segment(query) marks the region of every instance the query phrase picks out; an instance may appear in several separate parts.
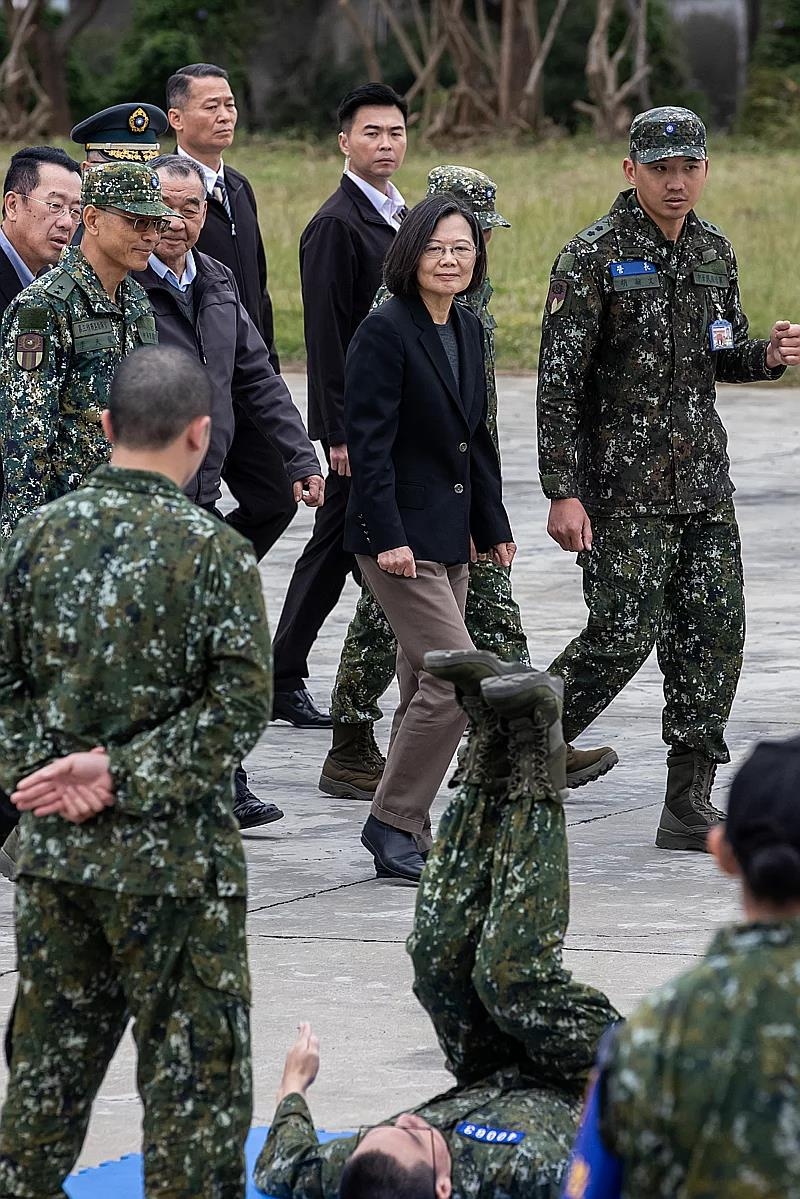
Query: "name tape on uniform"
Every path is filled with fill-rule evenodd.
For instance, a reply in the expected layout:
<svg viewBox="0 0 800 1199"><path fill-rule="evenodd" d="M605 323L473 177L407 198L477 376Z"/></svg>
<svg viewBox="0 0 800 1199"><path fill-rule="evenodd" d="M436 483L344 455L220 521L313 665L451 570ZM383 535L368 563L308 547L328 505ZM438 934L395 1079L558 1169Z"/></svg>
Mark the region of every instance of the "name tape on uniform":
<svg viewBox="0 0 800 1199"><path fill-rule="evenodd" d="M632 261L612 261L609 265L609 271L613 277L625 277L646 274L657 274L657 267L652 263L641 260L634 260Z"/></svg>
<svg viewBox="0 0 800 1199"><path fill-rule="evenodd" d="M525 1139L526 1133L522 1131L495 1127L464 1121L455 1127L458 1134L468 1139L487 1144L510 1145L517 1144Z"/></svg>

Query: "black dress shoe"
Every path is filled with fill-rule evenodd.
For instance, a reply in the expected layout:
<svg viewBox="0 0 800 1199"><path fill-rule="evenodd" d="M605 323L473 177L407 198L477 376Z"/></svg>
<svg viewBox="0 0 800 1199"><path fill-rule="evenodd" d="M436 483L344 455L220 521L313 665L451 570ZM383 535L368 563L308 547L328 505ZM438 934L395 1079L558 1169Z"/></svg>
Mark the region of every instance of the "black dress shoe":
<svg viewBox="0 0 800 1199"><path fill-rule="evenodd" d="M284 817L284 812L273 803L260 800L249 788L245 772L240 767L235 774L235 792L233 812L241 831L265 825L279 820Z"/></svg>
<svg viewBox="0 0 800 1199"><path fill-rule="evenodd" d="M333 721L329 714L317 708L311 695L304 687L290 692L278 691L274 692L272 720L284 720L296 727L326 729L333 727Z"/></svg>
<svg viewBox="0 0 800 1199"><path fill-rule="evenodd" d="M424 859L417 847L414 838L411 834L388 825L370 815L362 831L361 842L373 855L377 877L394 877L417 883L420 878L424 864Z"/></svg>

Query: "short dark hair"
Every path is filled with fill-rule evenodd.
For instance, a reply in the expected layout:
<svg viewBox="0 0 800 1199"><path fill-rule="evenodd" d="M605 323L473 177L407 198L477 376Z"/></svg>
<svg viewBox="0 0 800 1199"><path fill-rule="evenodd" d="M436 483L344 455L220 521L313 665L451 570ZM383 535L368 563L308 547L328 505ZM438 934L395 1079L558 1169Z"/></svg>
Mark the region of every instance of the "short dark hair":
<svg viewBox="0 0 800 1199"><path fill-rule="evenodd" d="M3 186L3 195L11 191L28 195L38 184L40 167L44 164L60 166L81 176L80 165L62 149L46 145L23 148L15 153L11 158Z"/></svg>
<svg viewBox="0 0 800 1199"><path fill-rule="evenodd" d="M434 1199L434 1182L431 1167L421 1164L409 1170L389 1155L379 1151L368 1151L348 1159L341 1176L339 1187L339 1199Z"/></svg>
<svg viewBox="0 0 800 1199"><path fill-rule="evenodd" d="M389 107L397 107L402 112L404 125L408 121L408 102L391 87L381 83L370 82L359 86L347 93L340 102L337 112L337 119L341 130L347 132L351 129L356 114L359 109L366 106Z"/></svg>
<svg viewBox="0 0 800 1199"><path fill-rule="evenodd" d="M218 77L228 81L230 76L225 69L215 64L201 63L197 63L184 66L170 76L166 85L166 100L168 108L180 107L189 95L191 84L191 79L196 78Z"/></svg>
<svg viewBox="0 0 800 1199"><path fill-rule="evenodd" d="M212 391L208 373L201 363L182 350L161 346L141 347L124 357L115 374L111 385L108 404L115 440L122 446L137 450L162 450L178 437L195 418L210 415Z"/></svg>
<svg viewBox="0 0 800 1199"><path fill-rule="evenodd" d="M176 177L186 179L193 177L199 181L205 195L206 191L206 178L199 164L193 159L185 155L171 154L163 154L150 161L147 165L156 172L161 169Z"/></svg>
<svg viewBox="0 0 800 1199"><path fill-rule="evenodd" d="M383 276L387 289L396 296L407 297L418 294L417 271L425 246L430 240L439 221L451 215L462 215L469 225L476 247L476 254L472 277L466 291L474 291L482 285L486 277L487 261L485 241L478 221L473 211L452 193L440 193L426 197L411 209L400 226L385 260Z"/></svg>

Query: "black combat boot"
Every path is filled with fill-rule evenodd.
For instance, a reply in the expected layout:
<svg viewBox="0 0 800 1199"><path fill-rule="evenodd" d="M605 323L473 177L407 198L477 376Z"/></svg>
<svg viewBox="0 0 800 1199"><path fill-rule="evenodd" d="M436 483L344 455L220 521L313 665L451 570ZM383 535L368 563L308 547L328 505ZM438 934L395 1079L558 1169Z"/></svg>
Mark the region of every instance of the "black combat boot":
<svg viewBox="0 0 800 1199"><path fill-rule="evenodd" d="M334 721L332 745L323 765L318 785L322 792L337 797L371 801L383 774L385 760L375 740L371 721L348 724Z"/></svg>
<svg viewBox="0 0 800 1199"><path fill-rule="evenodd" d="M706 841L708 829L725 820L725 815L711 804L710 797L716 770L716 762L683 745L671 747L667 756L668 773L666 795L655 840L656 847L677 850L707 851Z"/></svg>

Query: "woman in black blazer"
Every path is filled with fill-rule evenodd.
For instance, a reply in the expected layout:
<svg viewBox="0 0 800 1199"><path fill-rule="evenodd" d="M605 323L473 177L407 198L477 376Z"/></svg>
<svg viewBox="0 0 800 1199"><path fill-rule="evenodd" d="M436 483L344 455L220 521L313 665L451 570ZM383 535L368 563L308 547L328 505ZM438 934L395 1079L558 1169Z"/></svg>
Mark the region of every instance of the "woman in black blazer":
<svg viewBox="0 0 800 1199"><path fill-rule="evenodd" d="M394 297L368 315L357 330L348 350L345 381L345 423L352 478L344 541L345 550L355 553L364 578L383 608L398 641L397 669L400 692L385 769L361 838L374 857L378 875L418 880L431 839L429 811L467 722L450 686L422 670L423 655L430 650L473 648L463 620L470 557L477 552L491 553L494 562L509 567L516 549L502 501L499 463L485 422L487 402L481 325L472 312L452 302L455 295L481 286L487 265L484 241L475 215L454 197L440 194L423 199L406 217L387 256L383 277Z"/></svg>

